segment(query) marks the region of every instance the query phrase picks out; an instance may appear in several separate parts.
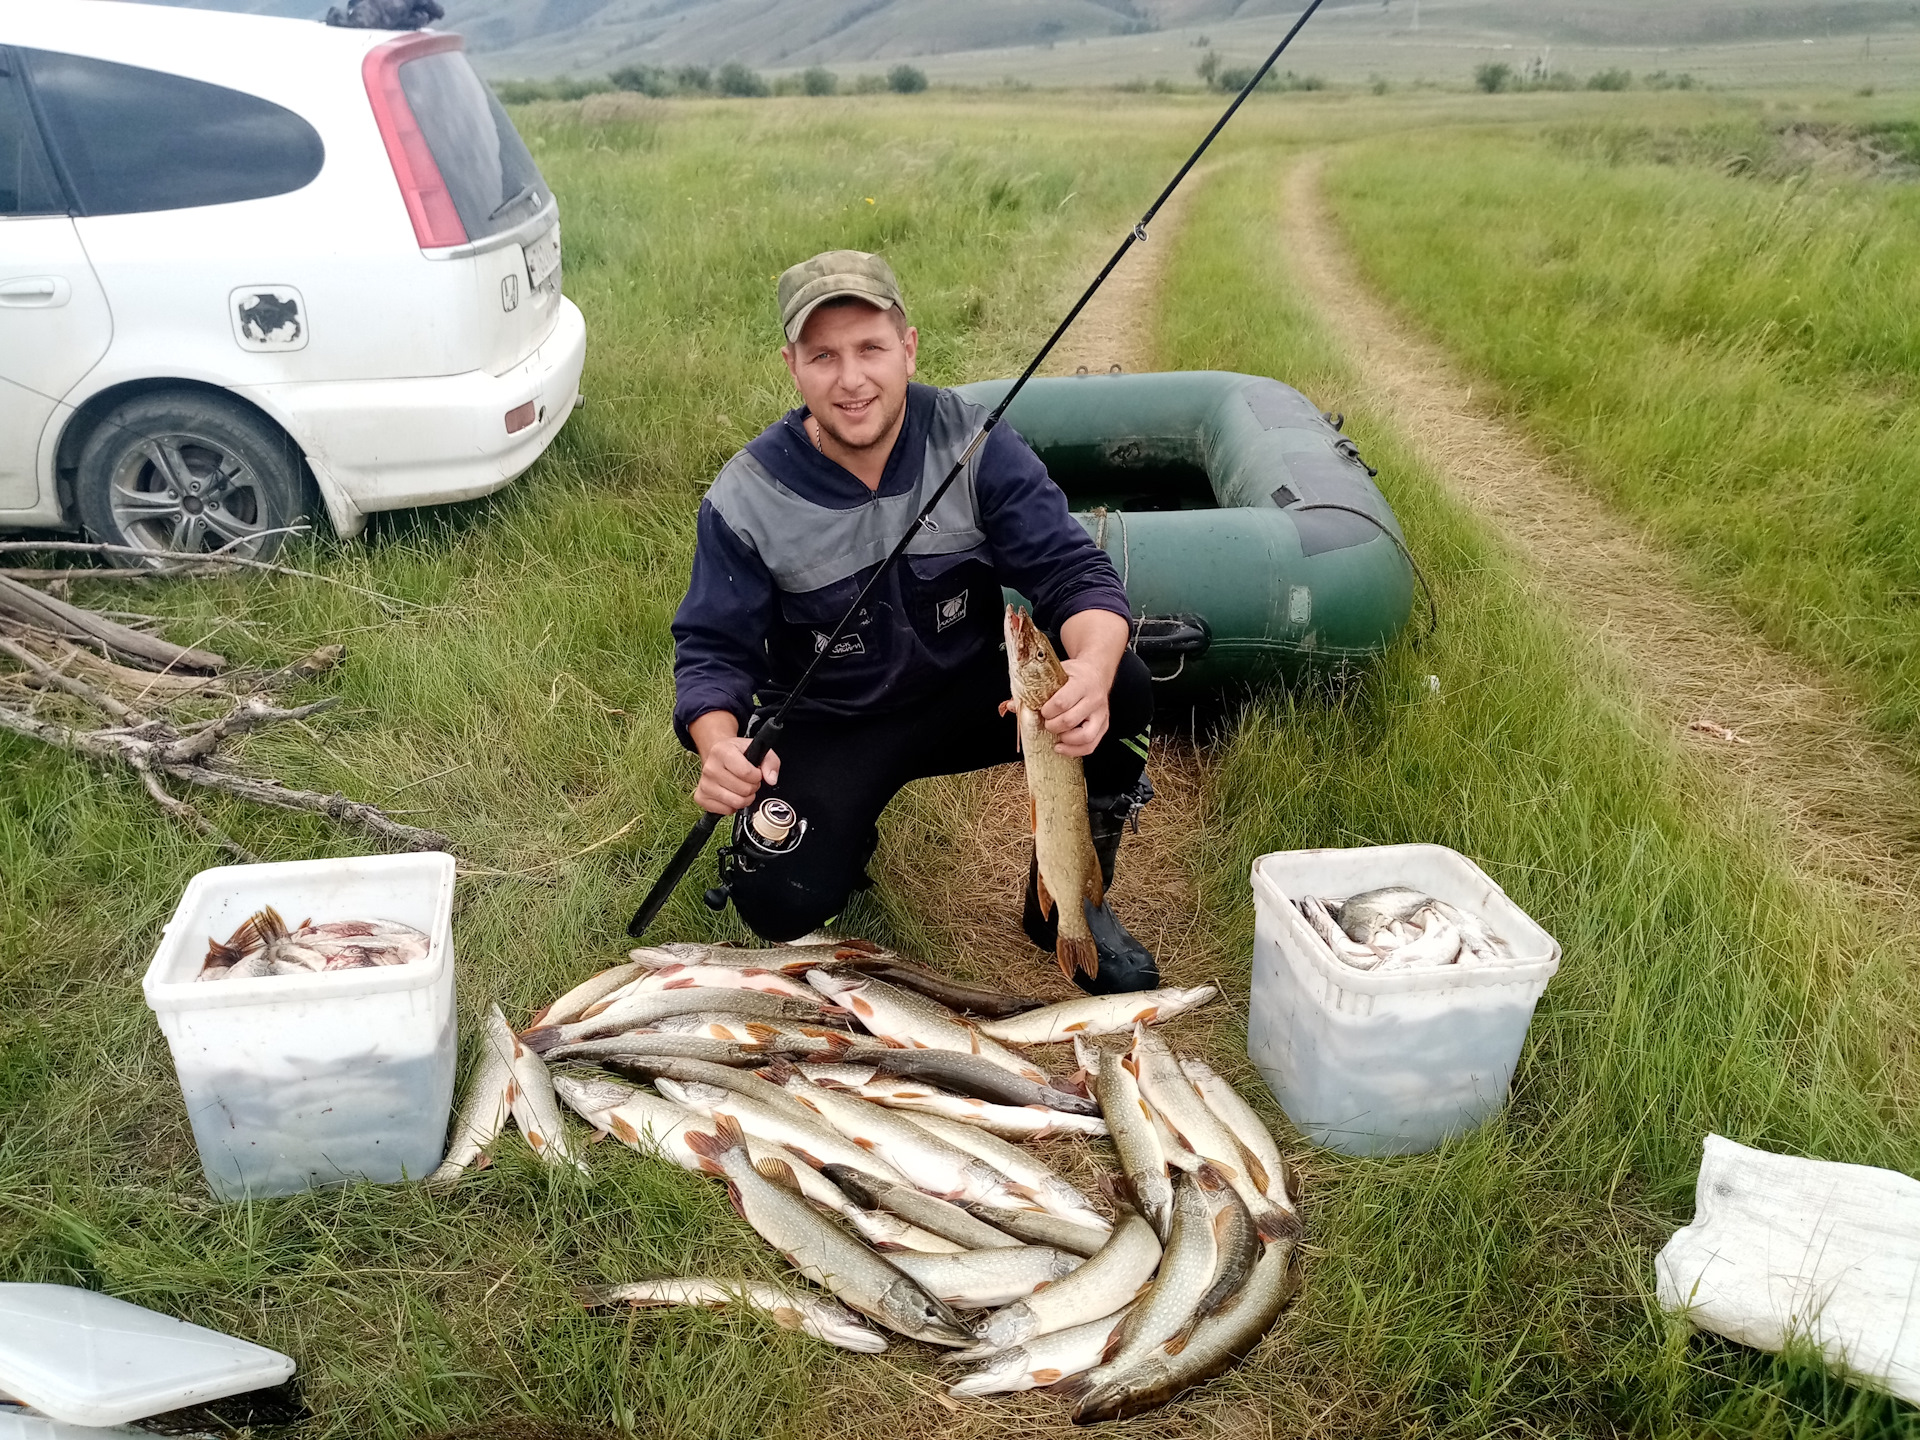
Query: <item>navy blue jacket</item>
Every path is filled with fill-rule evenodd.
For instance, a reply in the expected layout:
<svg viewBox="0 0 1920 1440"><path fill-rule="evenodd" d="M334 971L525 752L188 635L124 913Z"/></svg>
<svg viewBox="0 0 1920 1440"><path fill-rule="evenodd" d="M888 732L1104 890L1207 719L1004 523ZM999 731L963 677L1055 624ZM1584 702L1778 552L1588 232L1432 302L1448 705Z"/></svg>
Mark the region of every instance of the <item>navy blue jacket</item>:
<svg viewBox="0 0 1920 1440"><path fill-rule="evenodd" d="M1070 615L1094 608L1128 617L1127 599L1109 558L1071 516L1064 496L1027 443L1003 423L989 437L977 458L974 488L985 545L962 553L905 556L849 628L793 713L796 720L870 714L912 706L963 666L1001 644L1002 584L1030 598L1040 627L1055 632ZM744 725L755 706L779 703L876 567L799 594L781 591L754 548L703 499L689 589L674 619L677 734L690 749L689 723L711 710L729 711ZM792 410L750 443L746 450L780 485L809 503L836 510L867 504L877 497L859 479L815 448L804 427L807 410ZM905 421L876 493L883 497L910 491L922 468L937 391L910 384Z"/></svg>

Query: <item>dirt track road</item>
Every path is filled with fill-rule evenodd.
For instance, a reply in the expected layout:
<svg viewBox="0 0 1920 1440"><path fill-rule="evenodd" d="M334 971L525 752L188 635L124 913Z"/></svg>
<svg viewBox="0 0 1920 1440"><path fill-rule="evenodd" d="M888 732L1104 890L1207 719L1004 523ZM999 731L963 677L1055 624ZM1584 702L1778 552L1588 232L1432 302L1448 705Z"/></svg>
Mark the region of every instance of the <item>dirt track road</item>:
<svg viewBox="0 0 1920 1440"><path fill-rule="evenodd" d="M1618 655L1676 735L1780 819L1803 867L1864 885L1909 910L1920 907L1912 879L1920 850L1920 786L1897 754L1858 722L1858 704L1827 679L1767 644L1738 616L1693 598L1674 564L1515 431L1472 401L1471 386L1441 349L1399 318L1362 283L1320 189L1325 156L1312 154L1293 165L1284 182L1282 223L1297 276L1324 315L1341 317L1337 329L1372 397L1388 409L1434 471L1525 556L1538 595L1599 635ZM1697 720L1723 726L1748 743L1734 743L1688 728Z"/></svg>

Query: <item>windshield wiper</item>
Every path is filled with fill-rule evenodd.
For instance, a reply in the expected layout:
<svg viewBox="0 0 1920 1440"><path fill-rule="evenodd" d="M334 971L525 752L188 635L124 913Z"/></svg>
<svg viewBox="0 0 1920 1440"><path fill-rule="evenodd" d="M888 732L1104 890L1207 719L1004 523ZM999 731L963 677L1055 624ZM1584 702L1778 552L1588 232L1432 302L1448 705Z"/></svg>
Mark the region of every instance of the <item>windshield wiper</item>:
<svg viewBox="0 0 1920 1440"><path fill-rule="evenodd" d="M490 223L522 201L531 197L537 198L539 191L538 182L530 182L491 212L487 218Z"/></svg>

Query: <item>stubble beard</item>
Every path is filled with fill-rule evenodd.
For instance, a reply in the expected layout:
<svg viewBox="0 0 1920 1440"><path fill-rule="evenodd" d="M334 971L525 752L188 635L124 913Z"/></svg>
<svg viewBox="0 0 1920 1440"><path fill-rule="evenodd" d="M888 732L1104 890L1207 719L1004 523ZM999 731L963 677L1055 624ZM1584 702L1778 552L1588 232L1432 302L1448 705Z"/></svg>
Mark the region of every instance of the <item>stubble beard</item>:
<svg viewBox="0 0 1920 1440"><path fill-rule="evenodd" d="M874 440L867 443L857 443L842 432L836 424L831 405L826 407L826 415L817 410L812 412L812 417L823 433L852 458L870 454L883 446L891 446L905 408L906 397L903 391L897 404L890 410L883 411L883 422ZM876 406L884 405L886 398L884 394L876 398Z"/></svg>

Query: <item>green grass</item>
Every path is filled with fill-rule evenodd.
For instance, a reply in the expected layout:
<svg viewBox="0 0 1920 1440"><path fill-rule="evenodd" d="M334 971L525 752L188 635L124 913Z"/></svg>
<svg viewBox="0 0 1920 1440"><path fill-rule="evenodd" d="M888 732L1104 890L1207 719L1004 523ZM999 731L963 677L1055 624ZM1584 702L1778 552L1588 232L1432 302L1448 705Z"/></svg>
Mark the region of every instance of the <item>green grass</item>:
<svg viewBox="0 0 1920 1440"><path fill-rule="evenodd" d="M1173 1411L1120 1429L1143 1436L1292 1433L1871 1436L1920 1434L1911 1412L1822 1380L1817 1369L1678 1335L1650 1304L1650 1253L1687 1213L1702 1133L1839 1159L1920 1169L1910 1054L1914 989L1898 945L1834 894L1793 879L1763 818L1740 813L1661 739L1602 655L1530 608L1500 549L1445 497L1339 362L1323 321L1299 312L1276 239L1274 185L1287 133L1404 126L1413 111L1354 105L1258 112L1192 209L1158 319L1166 363L1272 372L1350 415L1440 593L1443 630L1345 694L1271 698L1236 718L1213 745L1201 879L1205 943L1242 999L1252 927L1244 876L1253 855L1296 845L1437 839L1475 855L1565 944L1505 1118L1430 1155L1383 1163L1305 1156L1311 1238L1303 1297L1256 1360ZM363 546L310 545L300 562L426 606L391 616L359 596L294 580L169 583L139 601L242 659L282 659L337 638L351 651L344 672L309 688L346 700L315 732L255 742L251 757L290 779L383 800L448 830L470 863L531 875L462 881L455 930L464 1018L495 997L515 1016L620 952L626 906L681 834L692 770L668 737L670 613L684 582L694 502L719 461L788 403L770 304L773 273L793 257L839 243L886 249L902 275L937 382L1007 372L1051 325L1062 295L1157 187L1196 127L1194 107L1038 99L682 106L588 126L567 106L525 112L522 125L567 208L567 283L592 327L587 405L535 473L489 502L380 520ZM516 1146L446 1195L365 1187L225 1209L207 1202L163 1042L138 997L138 976L182 884L219 855L157 815L136 785L0 739L0 967L13 1001L0 1025L0 1263L7 1277L90 1284L294 1353L316 1414L297 1440L414 1436L504 1413L574 1418L649 1437L1043 1434L1059 1411L1038 1398L950 1414L934 1402L924 1360L848 1357L736 1316L587 1317L571 1301L573 1286L669 1270L775 1275L779 1265L728 1213L719 1188L600 1146L585 1184L541 1170ZM939 940L938 918L920 914L903 849L947 844L955 821L921 794L891 824L870 920L879 936ZM318 823L214 805L209 813L256 852L291 859L362 848ZM663 935L717 933L690 884L660 924ZM1244 1039L1230 1022L1214 1038L1223 1065ZM629 839L567 860L633 820Z"/></svg>
<svg viewBox="0 0 1920 1440"><path fill-rule="evenodd" d="M1304 1427L1329 1392L1396 1427L1449 1433L1920 1434L1910 1411L1823 1390L1806 1371L1717 1344L1683 1344L1650 1305L1651 1252L1689 1211L1702 1134L1712 1130L1765 1148L1917 1169L1912 1077L1893 1074L1887 1056L1911 1027L1889 995L1913 993L1896 954L1842 898L1793 881L1763 820L1737 814L1665 746L1599 650L1540 613L1487 536L1418 469L1390 420L1367 405L1365 379L1342 369L1322 323L1292 301L1268 168L1243 165L1216 180L1192 220L1163 316L1168 360L1288 375L1324 406L1344 410L1437 584L1444 624L1424 652L1402 647L1369 683L1334 701L1273 702L1246 714L1220 756L1207 900L1245 953L1251 933L1243 875L1256 854L1313 845L1439 841L1474 856L1563 943L1566 958L1537 1015L1511 1109L1503 1120L1428 1157L1384 1163L1317 1158L1309 1171L1318 1255L1298 1317L1271 1363L1301 1387L1290 1421Z"/></svg>
<svg viewBox="0 0 1920 1440"><path fill-rule="evenodd" d="M1501 411L1527 425L1576 472L1683 558L1705 592L1735 605L1772 639L1844 679L1876 724L1920 753L1920 645L1920 341L1911 320L1920 300L1920 189L1909 183L1827 177L1792 164L1806 142L1832 147L1846 132L1785 137L1758 116L1734 116L1709 129L1580 125L1504 135L1440 133L1358 150L1331 170L1328 186L1369 277L1497 387Z"/></svg>

